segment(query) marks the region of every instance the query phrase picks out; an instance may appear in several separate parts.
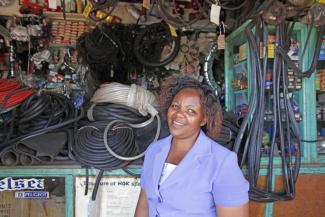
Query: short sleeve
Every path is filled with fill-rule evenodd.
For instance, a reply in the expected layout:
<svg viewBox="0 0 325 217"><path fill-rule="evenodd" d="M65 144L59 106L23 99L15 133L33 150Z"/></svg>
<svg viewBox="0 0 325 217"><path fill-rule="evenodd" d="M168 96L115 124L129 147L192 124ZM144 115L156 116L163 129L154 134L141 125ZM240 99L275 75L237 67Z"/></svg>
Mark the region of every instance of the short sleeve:
<svg viewBox="0 0 325 217"><path fill-rule="evenodd" d="M237 156L234 152L230 152L225 158L213 183L213 195L214 201L216 205L227 206L239 206L244 204L248 202L248 196L249 184L244 177L242 172L239 167L237 161Z"/></svg>
<svg viewBox="0 0 325 217"><path fill-rule="evenodd" d="M149 150L147 149L144 160L141 170L140 185L142 189L145 189L145 184L147 175L146 174L147 170L148 158L149 158L148 153L148 151ZM149 148L151 146L147 147Z"/></svg>

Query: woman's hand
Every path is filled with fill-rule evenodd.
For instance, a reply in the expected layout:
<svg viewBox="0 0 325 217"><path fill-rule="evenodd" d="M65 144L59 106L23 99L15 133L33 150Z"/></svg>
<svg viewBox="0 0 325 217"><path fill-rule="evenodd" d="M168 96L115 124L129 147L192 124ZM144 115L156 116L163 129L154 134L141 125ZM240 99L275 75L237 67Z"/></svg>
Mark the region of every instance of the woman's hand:
<svg viewBox="0 0 325 217"><path fill-rule="evenodd" d="M217 216L220 217L235 217L233 216L240 217L248 217L249 215L249 207L247 202L246 204L245 204L241 206L230 207L222 206L217 205L216 208L217 212Z"/></svg>
<svg viewBox="0 0 325 217"><path fill-rule="evenodd" d="M148 217L149 215L148 205L147 198L145 191L142 189L141 189L139 197L136 208L134 217Z"/></svg>

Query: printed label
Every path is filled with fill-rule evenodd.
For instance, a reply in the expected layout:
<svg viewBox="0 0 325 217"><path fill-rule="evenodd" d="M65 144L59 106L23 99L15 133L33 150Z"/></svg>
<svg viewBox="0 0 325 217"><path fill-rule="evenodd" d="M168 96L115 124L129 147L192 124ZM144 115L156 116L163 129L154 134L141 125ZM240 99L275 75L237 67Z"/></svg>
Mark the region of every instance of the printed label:
<svg viewBox="0 0 325 217"><path fill-rule="evenodd" d="M10 190L8 191L15 190L22 190L27 189L31 190L36 189L44 189L44 179L38 179L34 178L28 179L18 179L16 180L11 177L8 177L1 180L0 181L0 192L3 191Z"/></svg>
<svg viewBox="0 0 325 217"><path fill-rule="evenodd" d="M86 177L76 177L75 182L75 202L76 200L75 210L76 216L81 217L88 217L92 216L103 217L133 217L138 198L140 191L140 181L138 178L128 177L103 177L100 182L95 202L90 199L95 182L95 177L90 177L89 184L89 190L88 195L84 195L86 183Z"/></svg>
<svg viewBox="0 0 325 217"><path fill-rule="evenodd" d="M43 198L41 199L45 198L49 198L49 192L45 191L21 191L19 192L15 192L15 198Z"/></svg>

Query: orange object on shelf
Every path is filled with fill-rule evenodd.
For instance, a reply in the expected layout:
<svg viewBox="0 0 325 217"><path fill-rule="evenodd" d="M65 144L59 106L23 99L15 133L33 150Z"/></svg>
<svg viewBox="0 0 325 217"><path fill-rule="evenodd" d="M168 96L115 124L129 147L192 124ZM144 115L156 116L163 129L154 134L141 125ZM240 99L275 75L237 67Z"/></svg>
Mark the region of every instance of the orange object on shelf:
<svg viewBox="0 0 325 217"><path fill-rule="evenodd" d="M15 106L20 103L22 102L35 92L32 89L28 88L24 88L21 86L19 81L15 79L0 79L0 110L9 108Z"/></svg>

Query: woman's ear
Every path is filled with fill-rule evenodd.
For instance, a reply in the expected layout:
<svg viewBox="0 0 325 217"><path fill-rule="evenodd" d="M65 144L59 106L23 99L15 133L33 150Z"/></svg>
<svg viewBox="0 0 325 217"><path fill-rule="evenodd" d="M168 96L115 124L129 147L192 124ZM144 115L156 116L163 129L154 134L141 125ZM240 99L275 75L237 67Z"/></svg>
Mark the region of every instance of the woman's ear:
<svg viewBox="0 0 325 217"><path fill-rule="evenodd" d="M205 115L201 122L200 126L202 127L206 125L207 124L207 120L206 115Z"/></svg>

